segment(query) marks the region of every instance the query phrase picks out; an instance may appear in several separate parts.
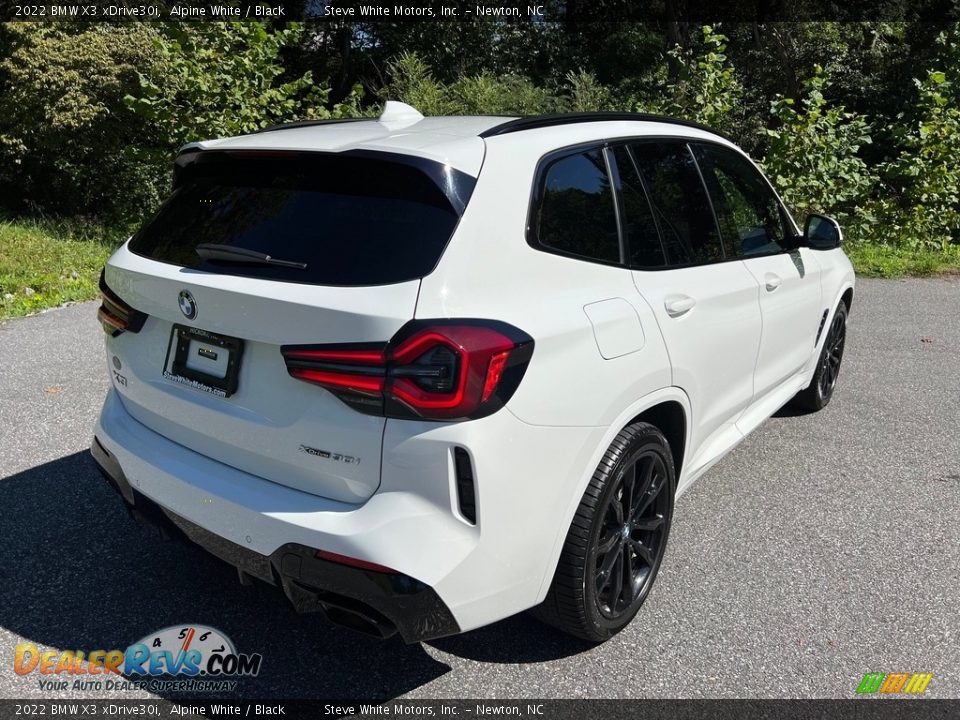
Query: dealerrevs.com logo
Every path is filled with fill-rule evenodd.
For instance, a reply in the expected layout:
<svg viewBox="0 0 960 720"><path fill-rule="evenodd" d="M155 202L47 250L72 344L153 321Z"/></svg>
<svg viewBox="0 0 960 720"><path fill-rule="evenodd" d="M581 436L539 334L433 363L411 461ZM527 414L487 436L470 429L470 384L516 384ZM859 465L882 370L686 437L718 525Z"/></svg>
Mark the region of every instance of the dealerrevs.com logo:
<svg viewBox="0 0 960 720"><path fill-rule="evenodd" d="M17 646L14 658L14 671L20 676L38 673L40 689L50 691L74 690L93 691L110 691L140 689L151 691L228 692L236 688L238 678L257 676L260 670L263 655L239 653L230 639L223 633L213 628L201 625L182 625L168 627L150 634L123 650L41 650L34 644L24 643Z"/></svg>

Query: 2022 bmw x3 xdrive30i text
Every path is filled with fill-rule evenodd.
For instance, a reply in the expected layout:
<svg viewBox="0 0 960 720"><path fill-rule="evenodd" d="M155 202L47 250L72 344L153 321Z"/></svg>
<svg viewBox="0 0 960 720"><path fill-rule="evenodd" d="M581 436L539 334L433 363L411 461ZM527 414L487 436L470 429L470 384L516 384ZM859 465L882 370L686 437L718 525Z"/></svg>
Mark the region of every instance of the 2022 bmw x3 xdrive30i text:
<svg viewBox="0 0 960 720"><path fill-rule="evenodd" d="M290 125L184 147L176 161L173 194L154 217L109 259L102 280L102 321L112 384L96 429L92 454L134 514L190 539L238 568L242 581L255 578L280 586L300 611L318 610L342 625L411 642L473 629L527 609L568 632L593 641L605 640L628 624L650 591L664 554L677 496L788 400L812 411L827 405L837 381L855 278L834 220L812 215L801 232L763 174L735 145L707 128L669 119L627 113L537 117L424 117L408 106L390 102L380 119Z"/></svg>

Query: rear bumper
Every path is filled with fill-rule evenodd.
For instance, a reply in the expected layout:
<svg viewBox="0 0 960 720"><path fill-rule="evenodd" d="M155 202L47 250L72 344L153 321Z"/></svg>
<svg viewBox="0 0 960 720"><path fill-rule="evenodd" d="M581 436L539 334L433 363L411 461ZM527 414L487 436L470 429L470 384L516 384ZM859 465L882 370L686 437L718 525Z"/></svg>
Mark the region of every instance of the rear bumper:
<svg viewBox="0 0 960 720"><path fill-rule="evenodd" d="M164 536L190 541L237 568L241 579L252 577L280 587L298 612L323 612L331 622L384 638L397 633L408 643L460 633L460 628L450 611L431 587L402 573L388 573L347 566L316 557L316 548L288 542L269 555L263 555L219 536L160 505L131 487L117 459L94 437L91 453L105 479L121 497L130 513L137 521L157 527Z"/></svg>
<svg viewBox="0 0 960 720"><path fill-rule="evenodd" d="M164 516L175 515L213 537L201 543L216 554L223 543L243 553L231 552L227 560L238 566L237 557L250 557L260 566L291 545L317 549L387 567L432 589L463 632L485 625L537 605L546 593L572 516L579 499L586 467L595 467L604 428L537 427L521 422L506 409L482 419L461 423L388 421L383 439L380 488L361 504L339 502L266 480L173 442L131 416L115 389L107 395L94 435L116 461L129 485L126 500L135 505L140 494L161 508ZM476 491L476 523L471 523L459 513L453 449L457 447L465 448L472 458ZM434 637L449 632L445 624L442 630L423 631ZM428 636L410 631L408 638Z"/></svg>

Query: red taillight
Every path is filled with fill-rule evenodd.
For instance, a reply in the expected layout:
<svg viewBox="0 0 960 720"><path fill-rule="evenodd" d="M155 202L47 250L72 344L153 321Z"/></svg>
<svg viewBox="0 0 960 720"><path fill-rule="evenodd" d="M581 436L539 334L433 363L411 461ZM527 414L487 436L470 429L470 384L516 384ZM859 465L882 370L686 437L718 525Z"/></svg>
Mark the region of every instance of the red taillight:
<svg viewBox="0 0 960 720"><path fill-rule="evenodd" d="M341 389L370 394L382 394L384 387L384 378L369 378L342 373L333 372L304 368L290 370L291 376L332 389Z"/></svg>
<svg viewBox="0 0 960 720"><path fill-rule="evenodd" d="M483 396L489 382L491 358L498 354L512 352L517 343L500 332L484 326L451 326L420 330L398 344L392 355L393 362L387 374L392 378L391 395L394 400L407 406L418 415L435 419L448 419L472 416L484 401ZM499 379L498 377L486 397L489 398Z"/></svg>
<svg viewBox="0 0 960 720"><path fill-rule="evenodd" d="M311 348L284 348L283 353L290 375L296 378L317 384L332 390L345 390L375 396L382 396L385 380L382 370L385 360L383 347L378 349L350 348Z"/></svg>
<svg viewBox="0 0 960 720"><path fill-rule="evenodd" d="M322 550L318 550L315 555L318 558L339 564L376 572L390 574L400 574L395 570L385 566L332 552Z"/></svg>
<svg viewBox="0 0 960 720"><path fill-rule="evenodd" d="M481 397L481 402L485 402L490 398L501 378L509 356L510 350L495 353L491 358L489 362L482 394Z"/></svg>
<svg viewBox="0 0 960 720"><path fill-rule="evenodd" d="M532 353L533 340L517 329L503 323L475 321L411 321L390 342L382 346L285 346L282 350L290 375L296 378L321 385L358 410L395 417L417 417L440 420L482 417L500 408L517 387Z"/></svg>
<svg viewBox="0 0 960 720"><path fill-rule="evenodd" d="M139 332L145 322L147 315L131 307L109 289L105 281L104 273L102 270L99 283L102 303L98 311L98 319L101 323L105 332L114 337L125 331Z"/></svg>

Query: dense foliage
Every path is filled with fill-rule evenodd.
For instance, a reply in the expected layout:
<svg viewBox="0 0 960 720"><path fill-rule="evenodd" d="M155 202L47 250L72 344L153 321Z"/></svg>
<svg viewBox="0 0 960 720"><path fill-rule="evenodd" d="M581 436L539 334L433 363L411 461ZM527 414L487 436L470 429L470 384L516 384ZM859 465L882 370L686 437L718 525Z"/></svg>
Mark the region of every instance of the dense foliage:
<svg viewBox="0 0 960 720"><path fill-rule="evenodd" d="M818 66L813 75L805 84L803 97L799 101L781 96L771 102L771 112L775 120L773 127L767 130L769 141L763 163L769 177L788 206L801 218L810 212L834 214L848 232L861 237L870 231L871 222L864 222L862 200L870 197L877 180L860 153L863 146L872 142L871 127L865 116L849 112L841 105L828 103L823 94L829 83L829 76Z"/></svg>
<svg viewBox="0 0 960 720"><path fill-rule="evenodd" d="M139 152L147 127L125 104L124 96L138 89L140 73L152 75L159 62L152 29L144 25L90 27L74 32L35 23L9 24L5 28L7 56L0 58L0 197L7 211L68 215L85 214L113 220L121 213L154 206L159 199L155 168L141 158Z"/></svg>
<svg viewBox="0 0 960 720"><path fill-rule="evenodd" d="M384 99L404 100L427 114L517 114L610 109L655 112L699 120L732 136L762 164L800 221L809 210L836 214L854 243L954 253L960 240L960 92L960 28L929 23L737 23L714 27L691 24L575 24L483 22L378 25L225 23L52 26L8 23L0 27L0 210L8 215L85 216L113 224L134 223L154 208L166 190L171 160L179 146L191 141L252 131L280 121L375 113Z"/></svg>
<svg viewBox="0 0 960 720"><path fill-rule="evenodd" d="M297 47L302 29L298 24L271 32L261 23L236 23L161 26L155 44L161 59L157 72L140 74L140 89L125 98L131 108L161 132L160 139L168 146L179 146L198 139L249 133L290 118L321 119L343 114L343 102L328 110L330 87L315 83L309 70L287 81L281 55L285 48Z"/></svg>

